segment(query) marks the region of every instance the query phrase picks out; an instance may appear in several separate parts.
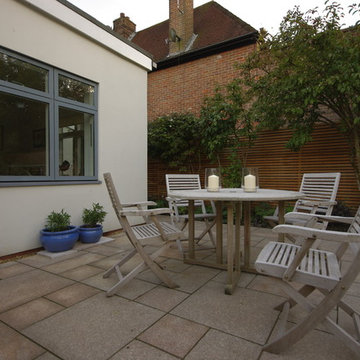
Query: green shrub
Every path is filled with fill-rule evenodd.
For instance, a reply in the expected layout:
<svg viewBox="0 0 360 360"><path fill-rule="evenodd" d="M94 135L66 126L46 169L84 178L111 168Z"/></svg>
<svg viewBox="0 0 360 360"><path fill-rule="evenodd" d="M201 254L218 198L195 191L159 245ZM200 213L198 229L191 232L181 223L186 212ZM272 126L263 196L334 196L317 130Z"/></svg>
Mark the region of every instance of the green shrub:
<svg viewBox="0 0 360 360"><path fill-rule="evenodd" d="M332 214L334 216L348 217L352 217L354 215L350 208L343 202L342 201L338 201L336 205L334 207ZM346 232L349 228L349 224L338 223L334 222L330 222L327 227L327 230L340 231Z"/></svg>
<svg viewBox="0 0 360 360"><path fill-rule="evenodd" d="M46 219L46 230L52 232L64 231L69 229L70 223L70 215L63 209L59 212L52 211L48 216Z"/></svg>
<svg viewBox="0 0 360 360"><path fill-rule="evenodd" d="M91 209L84 209L83 211L82 220L86 228L87 227L94 227L98 224L102 224L104 221L105 217L107 213L103 210L103 206L99 205L99 203L93 203Z"/></svg>

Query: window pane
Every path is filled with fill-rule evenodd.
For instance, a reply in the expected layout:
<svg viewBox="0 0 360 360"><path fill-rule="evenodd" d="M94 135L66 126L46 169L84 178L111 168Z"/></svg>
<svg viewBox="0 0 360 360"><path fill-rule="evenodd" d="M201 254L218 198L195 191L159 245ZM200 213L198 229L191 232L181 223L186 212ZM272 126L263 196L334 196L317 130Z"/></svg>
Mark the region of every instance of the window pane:
<svg viewBox="0 0 360 360"><path fill-rule="evenodd" d="M0 79L8 82L38 90L45 92L48 92L48 70L39 67L29 63L10 56L1 52L0 53Z"/></svg>
<svg viewBox="0 0 360 360"><path fill-rule="evenodd" d="M94 115L71 109L60 107L59 110L59 176L94 176L94 138L93 133Z"/></svg>
<svg viewBox="0 0 360 360"><path fill-rule="evenodd" d="M42 176L49 175L48 162L48 104L5 93L0 92L0 175L5 176Z"/></svg>
<svg viewBox="0 0 360 360"><path fill-rule="evenodd" d="M58 79L58 86L59 96L72 100L80 102L85 104L94 105L94 93L95 89L94 86L89 85L83 82L61 75L59 75Z"/></svg>

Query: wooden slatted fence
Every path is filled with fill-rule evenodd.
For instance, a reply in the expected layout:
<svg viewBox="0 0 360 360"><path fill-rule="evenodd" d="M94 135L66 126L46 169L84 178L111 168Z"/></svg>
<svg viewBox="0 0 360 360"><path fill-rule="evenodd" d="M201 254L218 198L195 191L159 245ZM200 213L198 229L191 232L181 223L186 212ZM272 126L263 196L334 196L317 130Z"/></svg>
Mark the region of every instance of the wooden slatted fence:
<svg viewBox="0 0 360 360"><path fill-rule="evenodd" d="M354 210L360 205L360 192L357 186L354 171L350 163L350 154L347 141L334 129L320 125L314 132L312 141L304 146L300 151L294 152L284 147L291 134L290 130L265 131L260 134L254 145L249 151L247 159L247 167L259 167L259 175L260 187L287 190L299 190L303 173L320 172L340 172L341 176L337 199L343 202ZM169 168L165 165L157 161L149 159L148 168L148 195L152 198L166 198L165 174L178 172L173 168ZM204 173L206 167L216 167L216 164L211 164L204 159L198 172L204 185ZM227 154L225 151L222 155L222 163L225 167L228 163L226 159Z"/></svg>

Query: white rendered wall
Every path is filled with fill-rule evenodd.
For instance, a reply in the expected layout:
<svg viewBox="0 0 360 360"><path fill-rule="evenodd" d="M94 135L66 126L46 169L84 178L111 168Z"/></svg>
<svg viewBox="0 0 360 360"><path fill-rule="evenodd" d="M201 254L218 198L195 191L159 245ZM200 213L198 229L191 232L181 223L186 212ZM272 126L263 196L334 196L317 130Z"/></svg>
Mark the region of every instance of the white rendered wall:
<svg viewBox="0 0 360 360"><path fill-rule="evenodd" d="M108 46L104 46L67 26L35 8L14 0L1 0L0 9L0 45L14 51L99 83L98 141L99 180L103 181L102 172L111 172L121 200L125 202L146 200L147 196L147 71L145 65L120 55L118 51L110 51ZM39 232L44 225L46 216L53 210L57 211L63 208L71 214L72 224L81 225L81 214L84 207L89 207L94 201L103 204L109 213L104 224L104 231L118 229L119 225L110 203L104 183L100 184L47 186L0 187L0 257L6 255L40 247ZM53 3L60 4L53 0L46 0Z"/></svg>

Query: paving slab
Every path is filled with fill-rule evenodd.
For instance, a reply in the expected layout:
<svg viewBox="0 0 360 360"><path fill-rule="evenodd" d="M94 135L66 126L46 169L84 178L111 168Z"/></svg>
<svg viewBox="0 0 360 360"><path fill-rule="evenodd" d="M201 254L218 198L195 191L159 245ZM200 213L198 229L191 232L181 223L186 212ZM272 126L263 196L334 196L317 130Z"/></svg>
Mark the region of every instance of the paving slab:
<svg viewBox="0 0 360 360"><path fill-rule="evenodd" d="M76 283L47 295L45 297L48 299L65 307L68 307L73 305L98 293L100 290L94 288L80 283Z"/></svg>
<svg viewBox="0 0 360 360"><path fill-rule="evenodd" d="M276 281L272 278L268 276L258 275L257 274L251 283L247 288L255 290L269 293L273 294L287 298L287 297L286 293L282 290Z"/></svg>
<svg viewBox="0 0 360 360"><path fill-rule="evenodd" d="M18 263L15 261L9 261L11 260L7 261L8 260L4 261L0 260L0 269L7 267L12 266L16 264Z"/></svg>
<svg viewBox="0 0 360 360"><path fill-rule="evenodd" d="M169 259L165 258L163 262L161 263L164 268L170 271L174 272L178 272L180 273L187 269L191 267L191 265L189 264L184 263L182 259Z"/></svg>
<svg viewBox="0 0 360 360"><path fill-rule="evenodd" d="M86 249L87 252L94 253L102 255L109 256L126 251L120 248L112 247L105 245L97 245L99 246L94 246L90 248Z"/></svg>
<svg viewBox="0 0 360 360"><path fill-rule="evenodd" d="M0 281L0 313L15 307L42 296L50 293L67 286L73 284L73 281L38 269L33 270L15 277L8 278Z"/></svg>
<svg viewBox="0 0 360 360"><path fill-rule="evenodd" d="M171 310L189 296L189 294L162 286L157 286L143 295L137 298L136 301L143 304L156 308L165 312L169 312Z"/></svg>
<svg viewBox="0 0 360 360"><path fill-rule="evenodd" d="M200 289L190 296L174 309L170 313L205 325L259 344L265 343L280 312L273 309L282 299L277 296L249 290L242 288L237 288L232 295L224 295L224 287L220 282L210 281Z"/></svg>
<svg viewBox="0 0 360 360"><path fill-rule="evenodd" d="M292 348L280 355L260 353L261 347L267 340L278 319L279 312L272 309L285 299L269 277L243 273L234 294L230 296L223 293L227 272L209 268L184 264L176 246L168 251L171 258L161 257L160 262L172 279L180 284L180 288L170 289L160 284L159 279L149 270L145 270L114 296L109 298L101 290L105 291L118 281L116 275L106 279L102 278L104 271L123 257L132 246L123 234L112 241L77 251L75 255L51 259L38 255L0 264L0 360L7 360L66 360L91 359L102 360L172 360L176 359L193 360L220 360L245 359L249 360L300 359L355 359L354 355L322 325L319 326ZM277 239L277 234L268 235L270 230L252 228L252 260L270 238ZM360 311L360 275L344 300ZM298 305L290 311L289 326L297 323L305 313ZM339 323L353 335L351 318L339 310ZM211 251L197 251L199 257L215 258ZM121 270L129 271L139 259L135 258ZM190 340L183 337L183 333L195 334ZM313 294L310 299L318 302L318 294ZM179 349L170 342L179 340ZM146 251L152 251L155 246L146 246ZM337 315L334 310L330 315L334 320ZM195 331L199 325L202 331Z"/></svg>
<svg viewBox="0 0 360 360"><path fill-rule="evenodd" d="M359 297L360 295L360 283L356 282L354 282L349 289L347 293L349 295L355 296Z"/></svg>
<svg viewBox="0 0 360 360"><path fill-rule="evenodd" d="M85 253L81 255L73 258L61 261L54 264L47 265L42 268L43 270L51 272L57 274L79 267L79 266L92 263L104 258L104 256L102 255L89 253Z"/></svg>
<svg viewBox="0 0 360 360"><path fill-rule="evenodd" d="M35 359L37 360L59 360L59 358L52 354L48 352L45 353L40 356Z"/></svg>
<svg viewBox="0 0 360 360"><path fill-rule="evenodd" d="M160 285L162 282L155 274L152 270L148 269L147 269L136 275L136 277L134 278L141 280L152 283L156 285ZM173 275L171 272L167 272L168 275L171 279Z"/></svg>
<svg viewBox="0 0 360 360"><path fill-rule="evenodd" d="M61 252L50 252L46 250L42 250L37 253L39 255L52 259L62 259L66 258L71 255L76 255L77 251L87 250L98 245L104 244L113 241L113 239L111 238L105 237L101 237L99 241L96 243L82 243L79 241L76 242L73 248L69 250Z"/></svg>
<svg viewBox="0 0 360 360"><path fill-rule="evenodd" d="M103 257L103 258L99 260L92 263L91 265L97 267L102 268L100 269L106 270L108 269L117 263L128 254L128 251L123 251L125 252L118 253L114 255L110 256ZM136 256L137 255L133 256L136 257Z"/></svg>
<svg viewBox="0 0 360 360"><path fill-rule="evenodd" d="M33 324L34 323L52 315L64 309L64 307L55 303L44 298L38 298L15 308L0 314L0 320L4 322L12 327L17 330L21 330Z"/></svg>
<svg viewBox="0 0 360 360"><path fill-rule="evenodd" d="M165 352L155 348L145 343L135 340L129 344L108 360L177 360L178 358L171 355Z"/></svg>
<svg viewBox="0 0 360 360"><path fill-rule="evenodd" d="M40 355L46 351L44 349L28 339L14 330L4 324L0 323L0 360L32 360L36 358Z"/></svg>
<svg viewBox="0 0 360 360"><path fill-rule="evenodd" d="M11 262L3 264L5 266L0 267L0 280L8 278L28 271L33 270L33 268L27 265L19 263L14 262Z"/></svg>
<svg viewBox="0 0 360 360"><path fill-rule="evenodd" d="M342 343L340 339L328 333L317 330L313 330L298 342L285 351L280 354L275 354L263 352L259 360L336 360L352 360L359 359L359 356L353 353ZM293 326L293 324L289 324L289 326Z"/></svg>
<svg viewBox="0 0 360 360"><path fill-rule="evenodd" d="M95 247L110 243L115 240L111 237L102 236L97 242L93 243L83 243L80 241L77 242L74 247L77 250L88 250Z"/></svg>
<svg viewBox="0 0 360 360"><path fill-rule="evenodd" d="M128 299L133 300L142 295L153 288L158 285L151 283L147 282L137 279L132 279L129 283L122 287L117 290L116 294ZM119 281L116 274L112 274L109 278L103 278L103 273L99 274L89 278L82 281L82 283L86 284L104 291L106 291L116 284Z"/></svg>
<svg viewBox="0 0 360 360"><path fill-rule="evenodd" d="M132 250L133 248L133 246L128 239L125 233L121 235L116 237L113 237L114 240L106 245L110 246L108 247L115 247L120 248L123 250Z"/></svg>
<svg viewBox="0 0 360 360"><path fill-rule="evenodd" d="M46 257L50 259L62 259L67 257L70 255L76 255L77 251L78 250L72 249L69 250L60 252L50 252L46 250L42 250L37 253L38 255Z"/></svg>
<svg viewBox="0 0 360 360"><path fill-rule="evenodd" d="M77 281L80 281L100 273L103 273L103 269L89 265L83 265L73 269L69 270L61 273L61 276Z"/></svg>
<svg viewBox="0 0 360 360"><path fill-rule="evenodd" d="M52 353L64 360L100 360L107 359L126 345L142 332L162 317L164 313L155 309L115 296L107 298L103 292L81 302L29 327L24 330L24 334L46 348Z"/></svg>
<svg viewBox="0 0 360 360"><path fill-rule="evenodd" d="M75 252L68 253L64 256L53 259L48 257L36 254L37 255L27 257L25 258L19 259L18 262L21 263L37 268L41 268L48 265L68 259L76 257L82 254L83 254L83 252L73 251Z"/></svg>
<svg viewBox="0 0 360 360"><path fill-rule="evenodd" d="M252 282L255 279L256 275L254 274L242 272L240 276L240 278L237 285L239 287L248 287ZM221 271L217 276L212 279L212 281L216 281L222 283L224 287L225 286L227 279L227 272L225 271Z"/></svg>
<svg viewBox="0 0 360 360"><path fill-rule="evenodd" d="M200 266L192 266L188 268L181 273L175 274L172 277L173 281L179 285L178 289L185 292L192 293L201 287L214 277L219 274L221 270Z"/></svg>
<svg viewBox="0 0 360 360"><path fill-rule="evenodd" d="M179 317L168 314L162 318L138 337L138 339L172 354L179 357L184 357L199 340L208 330L207 327Z"/></svg>
<svg viewBox="0 0 360 360"><path fill-rule="evenodd" d="M262 351L262 347L253 343L237 337L216 330L210 329L206 334L196 345L185 358L185 360L252 360L258 359L259 355Z"/></svg>

